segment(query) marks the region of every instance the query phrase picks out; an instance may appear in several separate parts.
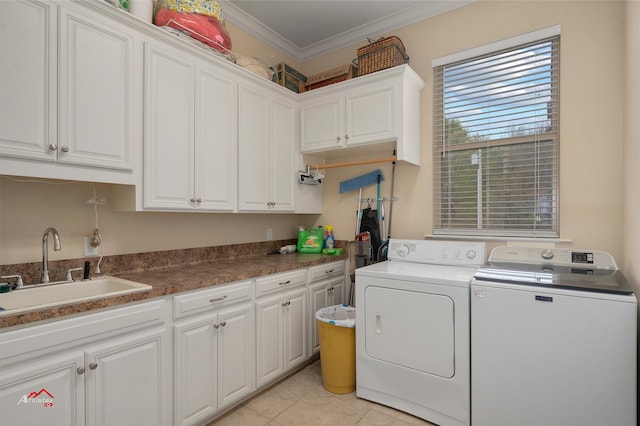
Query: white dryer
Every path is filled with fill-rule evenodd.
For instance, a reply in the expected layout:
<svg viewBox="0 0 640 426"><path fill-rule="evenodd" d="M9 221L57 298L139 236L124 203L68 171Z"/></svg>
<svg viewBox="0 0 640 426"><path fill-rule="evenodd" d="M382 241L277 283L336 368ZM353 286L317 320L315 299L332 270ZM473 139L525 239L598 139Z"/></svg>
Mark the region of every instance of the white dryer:
<svg viewBox="0 0 640 426"><path fill-rule="evenodd" d="M356 269L356 396L404 411L442 426L470 425L470 407L469 286L475 272L484 261L485 245L481 243L415 240L390 240L387 261Z"/></svg>

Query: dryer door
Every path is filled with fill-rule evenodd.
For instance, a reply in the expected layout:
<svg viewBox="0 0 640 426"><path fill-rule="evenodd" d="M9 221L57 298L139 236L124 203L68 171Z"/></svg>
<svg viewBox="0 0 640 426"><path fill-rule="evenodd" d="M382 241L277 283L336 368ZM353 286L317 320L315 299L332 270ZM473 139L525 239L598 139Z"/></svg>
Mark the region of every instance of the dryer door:
<svg viewBox="0 0 640 426"><path fill-rule="evenodd" d="M454 302L450 297L445 295L371 286L367 286L364 293L365 301L364 305L365 313L365 351L369 357L446 378L451 378L455 374L454 351Z"/></svg>

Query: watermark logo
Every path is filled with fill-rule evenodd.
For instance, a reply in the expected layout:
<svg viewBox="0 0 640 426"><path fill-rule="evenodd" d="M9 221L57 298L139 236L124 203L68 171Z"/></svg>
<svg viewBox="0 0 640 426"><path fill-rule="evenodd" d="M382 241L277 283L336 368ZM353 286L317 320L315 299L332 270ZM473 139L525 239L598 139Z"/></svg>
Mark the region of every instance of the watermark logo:
<svg viewBox="0 0 640 426"><path fill-rule="evenodd" d="M38 391L34 391L24 395L19 399L16 405L27 404L41 404L45 407L53 407L54 403L53 400L54 396L44 388Z"/></svg>

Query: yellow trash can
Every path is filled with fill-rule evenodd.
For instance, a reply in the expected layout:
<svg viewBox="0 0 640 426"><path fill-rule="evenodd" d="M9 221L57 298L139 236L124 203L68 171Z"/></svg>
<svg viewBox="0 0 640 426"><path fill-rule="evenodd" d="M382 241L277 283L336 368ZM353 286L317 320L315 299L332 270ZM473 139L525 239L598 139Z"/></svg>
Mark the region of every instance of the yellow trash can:
<svg viewBox="0 0 640 426"><path fill-rule="evenodd" d="M356 371L355 342L355 308L347 305L336 305L321 309L316 312L316 320L318 328L320 347L321 369L324 388L328 391L337 394L346 394L354 391L356 383L355 375Z"/></svg>

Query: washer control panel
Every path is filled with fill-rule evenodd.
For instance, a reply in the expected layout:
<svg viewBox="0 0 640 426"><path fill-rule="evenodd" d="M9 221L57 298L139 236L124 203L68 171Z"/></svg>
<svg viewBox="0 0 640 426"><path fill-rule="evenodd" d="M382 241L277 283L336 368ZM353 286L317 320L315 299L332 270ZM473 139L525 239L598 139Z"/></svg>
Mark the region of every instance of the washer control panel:
<svg viewBox="0 0 640 426"><path fill-rule="evenodd" d="M387 256L390 261L398 261L418 263L446 265L477 266L483 265L485 260L485 244L478 242L444 241L422 240L403 240L391 239L389 243L388 255Z"/></svg>
<svg viewBox="0 0 640 426"><path fill-rule="evenodd" d="M617 266L613 257L608 253L598 250L589 250L558 248L539 248L508 246L502 246L494 248L489 257L490 262L524 263L583 268L612 270L616 270Z"/></svg>

